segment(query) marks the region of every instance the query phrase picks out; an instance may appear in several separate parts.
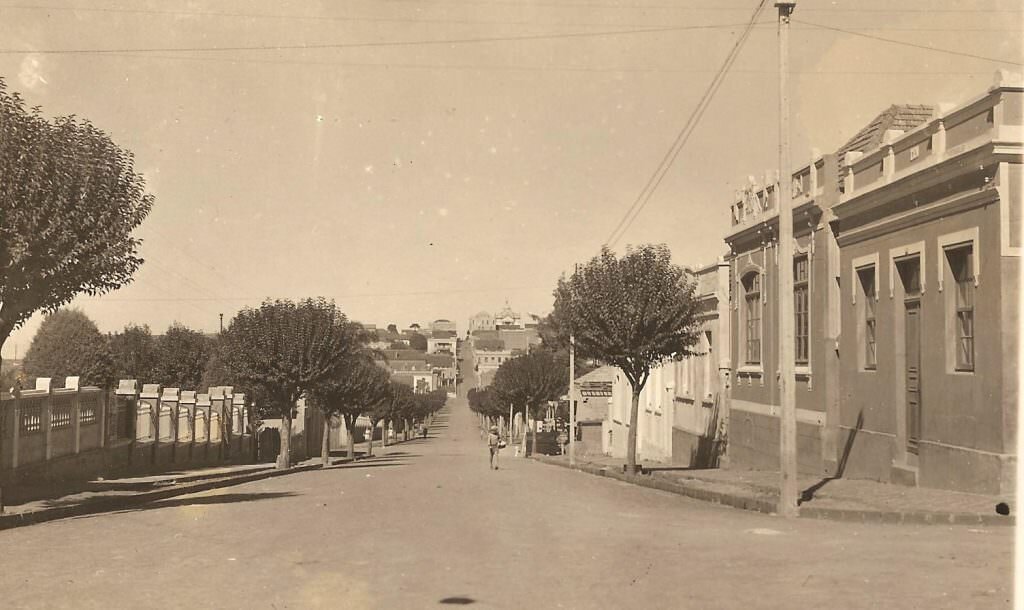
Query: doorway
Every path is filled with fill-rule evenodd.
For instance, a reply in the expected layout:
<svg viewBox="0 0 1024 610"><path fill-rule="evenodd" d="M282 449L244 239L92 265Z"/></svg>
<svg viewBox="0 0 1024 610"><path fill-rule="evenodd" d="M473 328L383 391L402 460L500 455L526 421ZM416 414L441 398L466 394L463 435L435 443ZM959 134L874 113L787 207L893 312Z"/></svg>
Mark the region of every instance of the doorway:
<svg viewBox="0 0 1024 610"><path fill-rule="evenodd" d="M912 257L897 262L897 268L903 286L904 306L904 333L905 351L904 372L905 386L906 450L908 454L917 456L921 437L923 405L922 400L921 351L921 280L920 258Z"/></svg>

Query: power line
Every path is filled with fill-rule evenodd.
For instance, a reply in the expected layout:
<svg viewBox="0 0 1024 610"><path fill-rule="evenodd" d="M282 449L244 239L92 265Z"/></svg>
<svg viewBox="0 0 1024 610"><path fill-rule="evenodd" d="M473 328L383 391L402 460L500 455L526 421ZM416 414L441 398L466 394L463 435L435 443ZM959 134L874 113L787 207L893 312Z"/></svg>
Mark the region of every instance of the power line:
<svg viewBox="0 0 1024 610"><path fill-rule="evenodd" d="M681 6L677 4L622 4L586 3L534 2L525 2L521 0L491 0L484 2L473 0L431 0L430 4L457 4L483 6L500 6L504 5L518 7L587 8L625 10L671 10L705 12L736 12L749 10L748 6ZM818 7L801 9L803 11L837 13L885 13L889 14L910 13L1015 13L1024 12L1021 8L1005 9L1001 8L985 9L915 9L865 8ZM422 0L385 0L394 3L412 4L422 2Z"/></svg>
<svg viewBox="0 0 1024 610"><path fill-rule="evenodd" d="M617 225L605 243L610 249L620 239L645 206L662 181L668 170L689 138L738 55L743 45L748 38L767 0L761 0L755 9L748 24L728 54L725 60L699 101L693 112L676 137L672 145L665 155L637 198Z"/></svg>
<svg viewBox="0 0 1024 610"><path fill-rule="evenodd" d="M454 294L477 294L532 291L537 287L521 286L517 287L507 287L443 290L366 293L355 293L330 296L336 300L345 299L413 296L442 296ZM260 297L253 296L224 298L208 297L119 297L110 298L99 296L94 298L110 302L215 302L260 301L271 297L266 296ZM144 283L151 286L148 281Z"/></svg>
<svg viewBox="0 0 1024 610"><path fill-rule="evenodd" d="M391 70L397 69L494 71L571 72L596 73L702 74L718 72L714 69L696 68L669 68L634 66L593 66L547 65L481 64L399 63L332 61L293 59L266 59L235 57L205 57L201 56L112 53L101 56L112 58L155 59L175 61L215 62L233 64L277 65L292 66L329 66L347 68L361 68ZM811 76L848 75L883 75L905 77L937 77L971 75L991 75L991 70L943 71L870 70L791 70L790 73ZM777 70L765 69L732 69L731 74L759 74L771 76L777 75Z"/></svg>
<svg viewBox="0 0 1024 610"><path fill-rule="evenodd" d="M565 39L586 38L710 29L724 29L738 27L744 24L716 24L714 25L700 25L597 31L487 37L365 42L275 45L234 46L220 47L164 47L105 49L0 49L0 54L35 54L39 55L92 54L187 52L262 51L307 50L416 46L433 45L444 45Z"/></svg>
<svg viewBox="0 0 1024 610"><path fill-rule="evenodd" d="M879 41L925 50L947 54L1000 63L1004 63L1014 65L1024 65L1024 62L991 57L926 45L893 39L870 34L858 31L799 20L794 20L795 22L823 29Z"/></svg>
<svg viewBox="0 0 1024 610"><path fill-rule="evenodd" d="M569 23L565 22L547 23L524 21L473 20L459 19L422 19L399 17L379 17L279 14L232 12L141 9L82 7L63 7L43 5L0 5L0 9L56 11L76 13L83 12L145 15L150 16L171 16L256 19L328 22L406 23L413 24L472 25L515 25L605 27L612 25L627 27L644 27L652 24L600 23Z"/></svg>
<svg viewBox="0 0 1024 610"><path fill-rule="evenodd" d="M255 20L283 20L325 22L368 23L397 23L435 25L470 25L568 27L650 27L650 23L567 22L563 21L555 22L487 20L453 19L423 19L399 17L338 16L206 11L95 7L76 7L41 5L0 5L0 9L31 10L77 13L126 14L160 17L164 16L183 17L237 18ZM1018 33L1020 28L942 28L890 27L882 26L869 29L875 31L968 32L999 32ZM723 9L733 11L746 10L746 6ZM828 11L831 9L816 9L810 8L805 11ZM704 8L694 8L691 10L711 10ZM832 9L831 12L838 12L844 9ZM764 26L774 26L774 23L765 23Z"/></svg>
<svg viewBox="0 0 1024 610"><path fill-rule="evenodd" d="M170 246L210 271L219 277L225 282L232 285L239 290L245 290L236 281L220 273L214 266L206 264L206 262L195 256L182 247L178 245L174 239L161 231L149 226L150 231L167 240Z"/></svg>

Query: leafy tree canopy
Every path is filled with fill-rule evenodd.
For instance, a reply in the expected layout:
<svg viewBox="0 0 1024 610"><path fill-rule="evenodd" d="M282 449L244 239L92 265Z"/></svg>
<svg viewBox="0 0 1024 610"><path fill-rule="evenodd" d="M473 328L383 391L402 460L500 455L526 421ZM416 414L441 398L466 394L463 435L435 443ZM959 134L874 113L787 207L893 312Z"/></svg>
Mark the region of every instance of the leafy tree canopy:
<svg viewBox="0 0 1024 610"><path fill-rule="evenodd" d="M61 309L45 317L31 343L23 363L23 370L28 377L53 377L54 387L61 387L66 376L79 376L81 385L96 385L108 388L113 380L113 361L107 339L99 330L95 323L78 309Z"/></svg>
<svg viewBox="0 0 1024 610"><path fill-rule="evenodd" d="M202 333L177 323L173 323L164 334L156 340L156 356L153 368L154 380L166 387L177 387L185 389L200 389L204 373L213 352L213 341Z"/></svg>
<svg viewBox="0 0 1024 610"><path fill-rule="evenodd" d="M665 361L695 355L692 350L700 333L696 322L697 304L694 294L695 286L682 268L672 263L670 250L665 245L646 245L629 249L620 259L607 247L568 278L560 277L555 293L554 320L558 321L558 334L564 337L571 331L576 339L577 353L619 367L632 385L632 399L629 431L627 437L627 468L635 470L639 398L653 368Z"/></svg>
<svg viewBox="0 0 1024 610"><path fill-rule="evenodd" d="M297 400L330 377L350 354L359 347L358 330L332 302L318 297L295 302L288 300L267 300L258 309L247 308L238 313L222 337L225 344L221 355L232 378L241 386L248 388L263 398L260 408L270 417L291 417Z"/></svg>
<svg viewBox="0 0 1024 610"><path fill-rule="evenodd" d="M534 417L549 400L556 400L564 394L568 385L568 362L545 350L536 350L531 353L507 360L499 367L491 384L498 399L503 403L510 403L517 407L526 407Z"/></svg>
<svg viewBox="0 0 1024 610"><path fill-rule="evenodd" d="M113 372L115 378L138 379L140 383L158 381L154 376L153 369L156 357L156 343L148 326L129 324L124 327L123 331L109 335L108 339L113 359Z"/></svg>
<svg viewBox="0 0 1024 610"><path fill-rule="evenodd" d="M694 296L695 286L682 268L672 263L670 250L664 245L645 245L629 249L621 259L606 247L572 276L560 278L555 293L555 305L552 317L560 337L568 337L571 328L575 333L577 353L620 368L638 393L645 383L651 368L667 360L678 359L691 355L699 336L696 322L697 304Z"/></svg>
<svg viewBox="0 0 1024 610"><path fill-rule="evenodd" d="M471 411L481 414L488 417L496 417L500 415L501 409L493 388L489 385L482 388L470 388L467 393L467 400Z"/></svg>
<svg viewBox="0 0 1024 610"><path fill-rule="evenodd" d="M72 116L46 120L37 108L27 109L20 95L9 93L0 79L0 345L38 309L52 313L79 294L101 295L127 284L143 261L138 255L139 240L131 236L152 209L153 197L145 192L144 178L135 173L133 154L115 145L108 136L89 122Z"/></svg>
<svg viewBox="0 0 1024 610"><path fill-rule="evenodd" d="M312 401L326 416L339 415L345 416L347 423L351 423L359 416L374 409L378 405L387 401L390 381L387 370L375 362L370 351L360 349L344 359L340 366L335 369L334 373L312 389L309 395Z"/></svg>

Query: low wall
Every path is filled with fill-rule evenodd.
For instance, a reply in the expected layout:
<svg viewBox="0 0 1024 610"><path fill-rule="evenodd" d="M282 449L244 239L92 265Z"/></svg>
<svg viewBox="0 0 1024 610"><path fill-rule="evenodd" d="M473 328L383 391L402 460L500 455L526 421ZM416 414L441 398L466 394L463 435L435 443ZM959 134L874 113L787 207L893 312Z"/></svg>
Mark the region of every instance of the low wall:
<svg viewBox="0 0 1024 610"><path fill-rule="evenodd" d="M759 470L779 470L779 418L735 409L730 413L727 447L729 468ZM817 475L824 473L824 465L822 457L822 428L814 424L797 422L797 450L798 472Z"/></svg>
<svg viewBox="0 0 1024 610"><path fill-rule="evenodd" d="M52 389L43 387L0 398L0 484L8 486L91 479L101 476L137 475L192 467L251 462L253 454L252 435L228 431L230 442L209 441L205 432L205 412L186 404L177 404L177 389L167 390L170 400L155 410L151 386L147 386L151 394L132 392L114 394L94 387ZM234 425L246 424L240 405L234 405ZM232 404L222 401L221 410L233 409Z"/></svg>

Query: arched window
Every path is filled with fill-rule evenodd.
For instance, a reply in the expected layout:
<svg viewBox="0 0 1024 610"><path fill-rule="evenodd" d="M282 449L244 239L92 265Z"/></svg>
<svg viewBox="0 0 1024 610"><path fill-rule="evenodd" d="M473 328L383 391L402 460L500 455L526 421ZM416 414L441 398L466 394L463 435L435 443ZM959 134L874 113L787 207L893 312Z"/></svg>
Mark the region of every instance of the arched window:
<svg viewBox="0 0 1024 610"><path fill-rule="evenodd" d="M743 323L745 350L745 363L751 365L761 365L761 275L754 271L744 276L742 282L744 293Z"/></svg>

